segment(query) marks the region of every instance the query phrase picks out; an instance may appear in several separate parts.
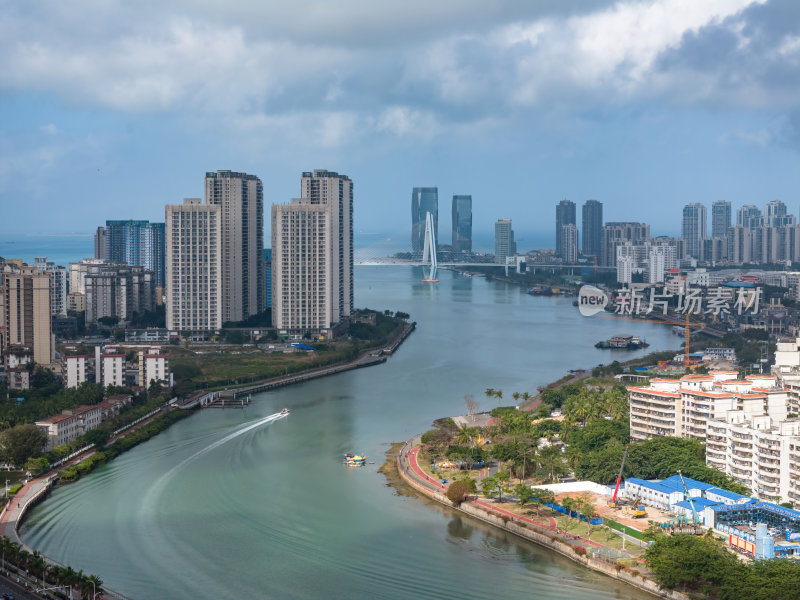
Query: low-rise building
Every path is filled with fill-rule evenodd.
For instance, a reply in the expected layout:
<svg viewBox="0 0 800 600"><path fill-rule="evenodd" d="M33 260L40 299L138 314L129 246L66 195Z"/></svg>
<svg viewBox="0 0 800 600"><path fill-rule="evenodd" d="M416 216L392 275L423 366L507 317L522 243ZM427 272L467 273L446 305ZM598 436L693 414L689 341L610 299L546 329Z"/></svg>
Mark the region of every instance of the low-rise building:
<svg viewBox="0 0 800 600"><path fill-rule="evenodd" d="M56 447L73 441L88 431L96 428L102 422L102 411L100 407L96 406L80 406L74 409L62 411L62 414L37 421L34 424L47 434L47 441L46 450L51 450Z"/></svg>

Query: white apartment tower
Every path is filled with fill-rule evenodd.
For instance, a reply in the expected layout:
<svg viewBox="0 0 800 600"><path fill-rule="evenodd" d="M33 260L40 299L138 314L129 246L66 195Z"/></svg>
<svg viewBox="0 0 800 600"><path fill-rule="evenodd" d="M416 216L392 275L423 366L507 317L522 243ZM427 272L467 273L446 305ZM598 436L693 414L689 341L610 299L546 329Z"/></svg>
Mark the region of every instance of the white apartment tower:
<svg viewBox="0 0 800 600"><path fill-rule="evenodd" d="M221 206L214 204L202 204L200 199L186 199L182 205L167 205L165 210L166 230L166 325L168 329L187 330L205 330L216 329L222 327L221 276Z"/></svg>
<svg viewBox="0 0 800 600"><path fill-rule="evenodd" d="M64 358L65 388L77 388L83 383L87 381L87 369L88 355L66 355Z"/></svg>
<svg viewBox="0 0 800 600"><path fill-rule="evenodd" d="M253 175L222 170L215 172L207 172L205 178L205 192L206 204L220 206L219 218L221 227L220 250L221 268L220 272L222 321L240 321L266 309L265 271L263 253L264 244L263 235L263 186L261 180Z"/></svg>
<svg viewBox="0 0 800 600"><path fill-rule="evenodd" d="M353 183L347 176L324 170L303 173L301 180L301 198L293 199L290 204L272 205L272 320L275 327L281 329L325 332L350 315L353 307Z"/></svg>

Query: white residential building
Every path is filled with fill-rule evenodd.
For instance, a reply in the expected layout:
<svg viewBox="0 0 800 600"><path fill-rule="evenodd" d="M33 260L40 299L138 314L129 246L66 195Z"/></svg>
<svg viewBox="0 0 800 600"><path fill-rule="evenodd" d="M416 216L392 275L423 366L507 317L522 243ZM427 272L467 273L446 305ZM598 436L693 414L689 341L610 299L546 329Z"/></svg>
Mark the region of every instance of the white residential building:
<svg viewBox="0 0 800 600"><path fill-rule="evenodd" d="M732 410L727 413L724 419L709 421L708 427L706 459L708 464L730 475L752 490L758 498L778 503L790 499L790 489L796 497L800 483L796 474L792 476L790 447L795 448L800 442L800 420L778 421L765 414L752 416L738 410Z"/></svg>
<svg viewBox="0 0 800 600"><path fill-rule="evenodd" d="M166 235L166 327L171 330L189 331L217 329L222 327L221 272L221 206L214 204L202 204L200 199L186 199L182 205L167 205L165 209Z"/></svg>
<svg viewBox="0 0 800 600"><path fill-rule="evenodd" d="M68 355L64 357L64 383L66 388L77 388L87 380L87 365L88 355Z"/></svg>
<svg viewBox="0 0 800 600"><path fill-rule="evenodd" d="M95 350L96 381L106 387L110 385L124 387L124 376L125 354L114 347L109 346L104 349L96 345Z"/></svg>
<svg viewBox="0 0 800 600"><path fill-rule="evenodd" d="M323 170L303 173L301 183L302 197L288 204L272 205L272 324L279 329L295 331L310 331L328 336L332 328L351 315L353 307L353 232L352 227L353 183L347 176Z"/></svg>
<svg viewBox="0 0 800 600"><path fill-rule="evenodd" d="M631 439L640 440L663 436L688 437L705 440L708 420L723 419L729 410L740 410L749 415L767 414L774 419L783 419L787 416L788 390L776 387L775 377L768 375L752 375L743 380L738 380L736 371L715 371L707 375L687 375L678 380L670 379L651 379L648 387L629 386L630 420Z"/></svg>
<svg viewBox="0 0 800 600"><path fill-rule="evenodd" d="M98 405L93 406L80 406L74 409L62 411L62 414L37 421L34 424L47 434L47 444L45 448L49 451L56 447L70 442L88 431L97 427L102 422L102 408Z"/></svg>
<svg viewBox="0 0 800 600"><path fill-rule="evenodd" d="M170 386L172 382L169 367L169 357L168 353L163 353L159 347L153 347L146 351L139 351L139 381L141 386L147 388L153 380L163 382Z"/></svg>

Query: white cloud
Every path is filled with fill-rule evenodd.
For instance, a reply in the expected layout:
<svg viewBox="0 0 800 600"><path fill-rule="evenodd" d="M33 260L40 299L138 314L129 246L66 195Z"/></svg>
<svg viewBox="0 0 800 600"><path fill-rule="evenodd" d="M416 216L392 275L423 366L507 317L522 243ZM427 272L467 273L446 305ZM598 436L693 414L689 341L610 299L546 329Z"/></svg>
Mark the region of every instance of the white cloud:
<svg viewBox="0 0 800 600"><path fill-rule="evenodd" d="M590 110L598 106L658 98L673 103L702 102L714 97L725 83L714 68L663 67L658 61L668 52L681 47L687 36L732 19L725 27L739 38L740 51L746 52L750 43L742 21L732 18L764 0L627 0L602 4L582 0L527 3L444 0L438 3L414 1L377 6L366 0L344 0L334 5L316 0L287 3L234 2L223 5L207 0L177 0L171 3L143 0L135 9L120 2L86 4L92 10L76 11L44 3L6 4L8 18L0 26L0 57L6 66L0 87L8 92L45 91L76 105L100 106L126 112L175 112L193 126L218 130L221 125L298 143L306 123L299 115L314 115L317 124L315 142L329 148L371 134L429 139L481 124L504 122L514 111ZM770 102L768 91L756 85L741 85L741 91L725 94L732 103L741 96L747 104ZM796 60L800 42L795 35L777 40L773 54Z"/></svg>

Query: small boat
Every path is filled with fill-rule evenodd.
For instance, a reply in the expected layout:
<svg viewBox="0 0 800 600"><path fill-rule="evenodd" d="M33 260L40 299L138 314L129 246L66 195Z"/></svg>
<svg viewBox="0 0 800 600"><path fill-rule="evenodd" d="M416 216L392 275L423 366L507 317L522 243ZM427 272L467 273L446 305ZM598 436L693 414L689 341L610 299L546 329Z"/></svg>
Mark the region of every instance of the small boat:
<svg viewBox="0 0 800 600"><path fill-rule="evenodd" d="M631 335L624 334L614 336L608 340L604 340L596 343L594 347L599 348L624 349L631 350L650 347L649 345L644 339Z"/></svg>
<svg viewBox="0 0 800 600"><path fill-rule="evenodd" d="M288 415L290 411L289 410L287 407L285 407L281 410L280 414L283 415Z"/></svg>
<svg viewBox="0 0 800 600"><path fill-rule="evenodd" d="M362 466L366 464L367 457L365 456L356 455L351 453L344 454L344 463L349 466Z"/></svg>

